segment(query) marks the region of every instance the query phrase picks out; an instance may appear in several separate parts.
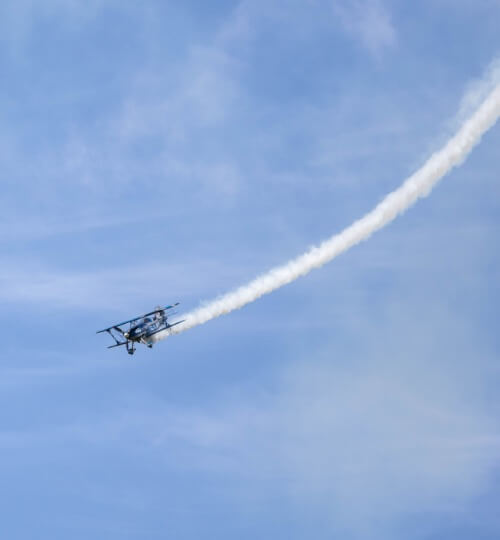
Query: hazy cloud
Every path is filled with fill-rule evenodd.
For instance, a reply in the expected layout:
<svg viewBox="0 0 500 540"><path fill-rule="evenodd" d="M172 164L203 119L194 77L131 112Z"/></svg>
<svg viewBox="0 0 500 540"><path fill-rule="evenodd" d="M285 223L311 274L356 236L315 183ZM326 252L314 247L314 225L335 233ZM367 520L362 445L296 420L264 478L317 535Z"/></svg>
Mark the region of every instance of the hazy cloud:
<svg viewBox="0 0 500 540"><path fill-rule="evenodd" d="M369 52L378 57L388 48L394 45L397 40L397 32L392 22L390 14L386 7L381 0L333 0L332 5L335 16L338 17L345 31L352 37L360 42Z"/></svg>

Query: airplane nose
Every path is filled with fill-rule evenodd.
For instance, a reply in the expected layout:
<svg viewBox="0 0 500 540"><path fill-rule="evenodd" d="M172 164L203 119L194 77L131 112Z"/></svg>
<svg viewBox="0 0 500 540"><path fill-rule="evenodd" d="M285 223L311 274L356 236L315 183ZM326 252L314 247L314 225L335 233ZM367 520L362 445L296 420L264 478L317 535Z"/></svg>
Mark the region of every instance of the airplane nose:
<svg viewBox="0 0 500 540"><path fill-rule="evenodd" d="M127 338L129 337L129 333L127 331L125 334L124 332L124 337Z"/></svg>

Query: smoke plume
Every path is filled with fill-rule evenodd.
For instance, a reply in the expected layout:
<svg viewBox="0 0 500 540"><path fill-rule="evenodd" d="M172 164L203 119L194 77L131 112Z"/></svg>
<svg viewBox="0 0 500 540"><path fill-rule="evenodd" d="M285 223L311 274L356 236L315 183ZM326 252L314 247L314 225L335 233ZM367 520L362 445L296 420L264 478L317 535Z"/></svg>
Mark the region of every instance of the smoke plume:
<svg viewBox="0 0 500 540"><path fill-rule="evenodd" d="M245 285L205 304L184 316L185 322L155 336L156 342L171 334L179 333L240 308L266 294L293 281L314 269L320 267L358 243L369 238L373 233L385 226L406 210L420 198L426 197L437 183L454 167L460 165L479 141L484 133L494 125L500 115L500 84L496 85L484 99L473 114L462 125L456 134L438 151L433 154L422 167L404 181L400 187L386 196L374 209L339 233L294 259L281 266L276 267Z"/></svg>

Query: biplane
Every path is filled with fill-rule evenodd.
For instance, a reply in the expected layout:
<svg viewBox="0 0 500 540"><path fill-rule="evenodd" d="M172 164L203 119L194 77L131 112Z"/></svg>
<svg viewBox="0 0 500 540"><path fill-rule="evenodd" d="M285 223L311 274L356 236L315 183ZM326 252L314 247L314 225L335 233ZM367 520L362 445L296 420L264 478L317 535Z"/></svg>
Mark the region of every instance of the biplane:
<svg viewBox="0 0 500 540"><path fill-rule="evenodd" d="M143 315L127 320L96 332L97 333L107 332L114 340L116 343L107 347L112 348L122 346L126 346L127 351L131 356L135 351L135 344L140 343L145 345L151 349L154 343L153 336L158 333L169 329L185 321L182 320L171 324L168 321L168 317L176 312L166 312L174 308L180 303L175 304L163 307L157 307L152 311ZM128 328L122 328L128 326Z"/></svg>

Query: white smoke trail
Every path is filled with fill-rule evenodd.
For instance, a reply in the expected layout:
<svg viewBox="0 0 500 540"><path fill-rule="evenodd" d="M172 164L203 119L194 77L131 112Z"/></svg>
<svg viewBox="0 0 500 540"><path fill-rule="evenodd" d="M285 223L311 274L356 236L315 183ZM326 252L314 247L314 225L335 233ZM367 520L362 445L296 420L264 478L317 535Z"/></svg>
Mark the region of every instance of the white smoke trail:
<svg viewBox="0 0 500 540"><path fill-rule="evenodd" d="M302 255L281 266L274 268L247 284L212 301L185 315L185 322L167 331L157 334L155 341L163 339L172 333L179 333L240 308L266 294L293 281L328 262L351 247L368 238L376 231L388 224L420 198L427 196L435 185L454 167L460 164L480 140L483 134L493 126L500 115L500 83L487 96L472 116L466 121L455 135L440 150L433 154L421 168L405 180L400 187L386 196L374 209L345 229Z"/></svg>

